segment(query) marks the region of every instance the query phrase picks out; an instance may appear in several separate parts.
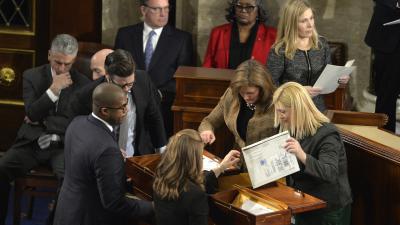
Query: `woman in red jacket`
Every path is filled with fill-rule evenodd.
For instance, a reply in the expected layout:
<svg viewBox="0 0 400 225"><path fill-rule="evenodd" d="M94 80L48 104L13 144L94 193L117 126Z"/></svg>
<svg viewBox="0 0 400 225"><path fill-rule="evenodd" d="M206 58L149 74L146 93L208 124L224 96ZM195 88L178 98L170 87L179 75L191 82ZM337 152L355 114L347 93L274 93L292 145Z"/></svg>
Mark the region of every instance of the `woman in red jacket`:
<svg viewBox="0 0 400 225"><path fill-rule="evenodd" d="M254 59L264 64L266 64L268 53L272 44L274 43L276 35L276 29L265 25L266 15L265 11L261 5L262 0L233 0L227 10L226 19L230 22L213 28L211 33L206 54L204 59L203 66L204 67L224 68L235 69L239 64L248 59Z"/></svg>

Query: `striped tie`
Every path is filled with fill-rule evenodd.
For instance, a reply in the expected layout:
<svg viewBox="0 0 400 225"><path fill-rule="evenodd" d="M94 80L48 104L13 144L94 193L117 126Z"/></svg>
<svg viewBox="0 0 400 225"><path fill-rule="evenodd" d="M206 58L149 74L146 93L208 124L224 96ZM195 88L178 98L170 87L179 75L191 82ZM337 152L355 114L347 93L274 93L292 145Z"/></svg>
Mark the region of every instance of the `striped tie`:
<svg viewBox="0 0 400 225"><path fill-rule="evenodd" d="M148 70L150 63L154 50L152 40L153 36L156 34L154 30L153 30L149 33L147 41L145 48L145 61L146 71Z"/></svg>

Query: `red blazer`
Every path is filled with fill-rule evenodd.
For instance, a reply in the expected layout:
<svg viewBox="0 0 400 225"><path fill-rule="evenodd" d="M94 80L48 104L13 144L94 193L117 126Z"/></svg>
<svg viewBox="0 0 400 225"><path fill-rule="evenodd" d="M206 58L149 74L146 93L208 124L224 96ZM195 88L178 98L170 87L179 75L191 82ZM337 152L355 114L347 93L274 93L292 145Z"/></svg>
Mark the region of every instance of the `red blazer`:
<svg viewBox="0 0 400 225"><path fill-rule="evenodd" d="M207 51L204 58L203 67L224 68L228 68L229 60L230 38L231 40L232 23L227 23L214 28L211 33L208 45ZM265 65L267 61L268 53L269 55L270 48L274 42L276 37L276 28L268 27L263 24L259 24L256 39L253 47L252 54L251 58L256 60L260 62Z"/></svg>

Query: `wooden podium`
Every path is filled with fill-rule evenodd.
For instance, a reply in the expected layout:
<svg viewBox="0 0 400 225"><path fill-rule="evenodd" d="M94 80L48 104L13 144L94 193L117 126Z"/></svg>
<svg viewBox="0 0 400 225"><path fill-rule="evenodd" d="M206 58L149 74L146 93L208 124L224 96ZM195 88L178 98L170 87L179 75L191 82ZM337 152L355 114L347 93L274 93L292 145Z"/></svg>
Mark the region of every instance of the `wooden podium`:
<svg viewBox="0 0 400 225"><path fill-rule="evenodd" d="M326 206L325 202L307 194L295 190L289 187L277 182L252 190L253 194L275 206L275 211L271 213L256 216L252 214L231 205L232 200L238 195L238 190L232 187L238 184L247 187L251 185L247 174L239 174L237 175L219 177L219 186L225 189L209 197L210 212L210 216L214 224L219 225L256 225L262 225L266 224L271 225L289 225L292 213L299 213L322 208ZM154 178L155 170L160 159L160 154L153 154L151 155L137 156L126 159L126 172L128 177L132 179L134 194L143 199L152 200L152 185Z"/></svg>
<svg viewBox="0 0 400 225"><path fill-rule="evenodd" d="M348 163L348 174L353 196L352 213L352 225L363 225L400 224L400 137L384 130L380 129L387 121L387 116L383 114L357 112L335 111L328 111L328 116L338 127L345 145Z"/></svg>
<svg viewBox="0 0 400 225"><path fill-rule="evenodd" d="M176 97L172 109L174 116L174 132L187 128L197 129L204 117L208 115L217 104L220 98L228 87L231 79L234 75L234 70L209 68L180 66L174 76L176 80ZM211 146L207 147L208 150L222 158L232 147L234 142L233 137L225 126L216 131L216 142ZM342 85L333 93L325 96L325 102L328 109L333 109L344 110L348 108L347 104L346 85Z"/></svg>

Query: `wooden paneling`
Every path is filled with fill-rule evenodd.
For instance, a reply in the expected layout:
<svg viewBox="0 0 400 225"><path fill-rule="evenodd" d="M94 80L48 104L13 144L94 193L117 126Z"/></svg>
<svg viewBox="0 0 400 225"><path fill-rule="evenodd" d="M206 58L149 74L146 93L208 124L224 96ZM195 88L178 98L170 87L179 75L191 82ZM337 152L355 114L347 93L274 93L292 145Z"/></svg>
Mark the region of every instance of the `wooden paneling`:
<svg viewBox="0 0 400 225"><path fill-rule="evenodd" d="M351 189L353 194L352 221L352 225L365 225L400 224L400 196L399 192L400 188L400 149L391 149L378 143L370 142L364 138L347 131L341 130L345 145L348 161L348 172ZM395 136L393 134L393 138L400 138Z"/></svg>
<svg viewBox="0 0 400 225"><path fill-rule="evenodd" d="M11 145L14 142L18 129L22 123L24 116L24 109L23 105L14 105L9 102L6 102L0 101L0 121L1 127L0 132L1 130L0 141L0 151L6 151Z"/></svg>
<svg viewBox="0 0 400 225"><path fill-rule="evenodd" d="M35 63L35 51L31 50L8 49L0 48L0 85L1 99L7 99L22 100L22 75L25 70L33 67Z"/></svg>
<svg viewBox="0 0 400 225"><path fill-rule="evenodd" d="M352 112L350 116L348 112L333 111L328 113L334 123L338 124L339 130L344 142L347 156L348 166L348 174L353 196L352 213L352 225L395 225L400 224L400 145L389 143L400 143L400 137L370 125L380 125L385 124L386 117L381 114L365 113ZM347 116L355 118L358 114L359 118L356 122L361 125L369 125L364 127L358 125L352 126L340 124L354 124L354 121L346 119Z"/></svg>
<svg viewBox="0 0 400 225"><path fill-rule="evenodd" d="M50 13L49 17L51 18L49 26L50 41L56 34L63 33L67 33L72 35L81 41L101 42L101 36L102 0L87 0L83 1L73 0L66 1L56 0L52 0L54 1L49 1L50 5Z"/></svg>

